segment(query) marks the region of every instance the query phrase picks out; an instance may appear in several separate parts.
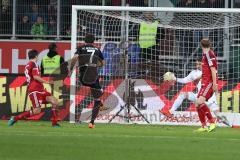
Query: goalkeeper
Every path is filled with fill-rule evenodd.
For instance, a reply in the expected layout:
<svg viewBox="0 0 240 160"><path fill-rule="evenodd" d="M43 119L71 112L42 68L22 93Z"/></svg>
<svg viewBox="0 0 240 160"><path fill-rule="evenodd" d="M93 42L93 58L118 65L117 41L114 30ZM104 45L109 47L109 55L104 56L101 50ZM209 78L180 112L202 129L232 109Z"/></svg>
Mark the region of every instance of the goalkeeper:
<svg viewBox="0 0 240 160"><path fill-rule="evenodd" d="M87 86L91 88L91 93L94 98L94 106L92 110L92 115L91 120L89 124L89 128L94 128L94 122L98 114L100 109L103 105L100 99L101 95L103 94L102 89L99 82L98 69L98 67L102 67L105 63L103 55L101 51L93 45L95 38L93 35L89 34L88 33L85 37L85 44L82 46L78 47L74 57L72 59L70 65L70 74L77 61L80 74L79 75L79 80L82 85Z"/></svg>
<svg viewBox="0 0 240 160"><path fill-rule="evenodd" d="M201 86L201 80L202 73L201 68L202 70L202 65L201 58L198 58L196 61L196 69L191 71L187 77L183 78L179 78L171 79L176 81L179 83L185 84L189 82L195 82L193 83L197 84L197 91L196 93L192 92L181 92L180 94L174 102L170 110L161 110L161 112L165 115L169 117L171 117L176 110L180 107L184 99L187 99L192 102L196 102L197 98L197 95L200 90ZM207 102L207 104L212 111L219 120L223 123L229 126L229 123L225 116L221 116L219 113L219 107L217 103L216 95L214 93L213 95Z"/></svg>

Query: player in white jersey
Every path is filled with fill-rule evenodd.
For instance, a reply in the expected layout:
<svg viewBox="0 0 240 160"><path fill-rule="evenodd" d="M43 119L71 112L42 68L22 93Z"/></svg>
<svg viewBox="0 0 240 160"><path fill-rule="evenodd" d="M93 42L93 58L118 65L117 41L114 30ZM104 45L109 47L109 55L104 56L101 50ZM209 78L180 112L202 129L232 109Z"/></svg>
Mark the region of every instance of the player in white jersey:
<svg viewBox="0 0 240 160"><path fill-rule="evenodd" d="M169 117L171 117L176 110L182 105L183 100L187 99L192 102L196 102L198 93L200 91L201 85L201 79L202 73L201 69L202 65L201 59L197 59L196 64L196 69L191 71L187 77L183 78L176 78L176 80L178 83L185 84L191 82L195 82L193 83L197 84L197 90L194 94L194 92L181 92L180 94L174 102L174 103L169 111L166 111L162 110L161 112L165 115ZM206 103L208 105L211 110L220 121L227 125L229 125L229 123L225 116L221 116L219 113L219 107L217 103L217 99L215 93L213 95Z"/></svg>

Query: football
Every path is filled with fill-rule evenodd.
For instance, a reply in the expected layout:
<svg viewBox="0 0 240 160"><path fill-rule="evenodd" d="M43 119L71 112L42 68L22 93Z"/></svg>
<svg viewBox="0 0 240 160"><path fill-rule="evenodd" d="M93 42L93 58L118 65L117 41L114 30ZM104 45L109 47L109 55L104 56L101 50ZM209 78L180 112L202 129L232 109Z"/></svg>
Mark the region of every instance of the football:
<svg viewBox="0 0 240 160"><path fill-rule="evenodd" d="M163 76L164 81L175 81L176 79L176 78L174 74L175 73L170 72L166 72Z"/></svg>

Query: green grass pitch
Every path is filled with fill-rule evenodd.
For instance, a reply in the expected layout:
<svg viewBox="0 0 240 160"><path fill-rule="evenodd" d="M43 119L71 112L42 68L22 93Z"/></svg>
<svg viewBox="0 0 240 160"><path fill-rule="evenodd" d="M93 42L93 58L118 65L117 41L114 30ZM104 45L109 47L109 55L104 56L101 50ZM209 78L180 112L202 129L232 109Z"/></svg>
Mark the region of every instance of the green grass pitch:
<svg viewBox="0 0 240 160"><path fill-rule="evenodd" d="M240 160L240 129L224 128L217 128L215 132L209 133L193 133L193 130L198 127L175 126L147 125L128 125L106 124L97 124L94 129L89 129L87 124L76 125L62 122L62 128L51 128L51 122L28 122L22 121L17 123L12 127L7 127L7 121L0 121L0 160L86 160Z"/></svg>

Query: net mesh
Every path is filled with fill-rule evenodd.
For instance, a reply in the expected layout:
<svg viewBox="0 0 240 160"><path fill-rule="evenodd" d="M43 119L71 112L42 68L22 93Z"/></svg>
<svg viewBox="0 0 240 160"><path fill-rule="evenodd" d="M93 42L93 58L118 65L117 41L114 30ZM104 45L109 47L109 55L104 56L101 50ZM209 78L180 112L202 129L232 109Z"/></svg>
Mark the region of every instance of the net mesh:
<svg viewBox="0 0 240 160"><path fill-rule="evenodd" d="M172 12L142 12L98 11L88 11L78 10L77 23L77 37L80 45L84 39L84 34L89 33L95 35L96 39L95 45L101 48L107 64L99 70L100 80L105 94L101 98L107 108L111 111L117 106L119 107L127 102L124 95L127 90L124 81L127 78L131 79L131 83L127 86L129 94L130 101L139 108L145 110L155 110L170 109L177 98L182 92L191 92L195 93L196 86L192 83L185 84L168 82L163 82L163 74L169 71L174 73L177 78L182 78L187 77L190 72L196 69L196 59L202 56L202 52L198 42L204 37L208 37L212 43L212 47L218 58L218 72L220 79L220 95L217 97L219 106L221 111L233 111L235 107L225 107L221 97L223 93L237 87L239 82L239 71L240 67L239 60L239 43L240 13L210 13L206 12L202 13ZM91 96L89 88L82 86L77 80L76 105L76 115L78 120L82 108L89 108L82 117L83 120L90 115L90 108L93 107L93 97ZM141 36L140 29L142 23L152 24L157 21L157 29L155 37L156 43L149 47L144 48L139 45ZM177 109L177 111L194 111L194 104L185 97L183 102ZM161 97L164 104L156 103L152 102L156 96Z"/></svg>
<svg viewBox="0 0 240 160"><path fill-rule="evenodd" d="M136 23L147 22L151 23L153 18L154 19L158 20L162 23L159 23L159 27L171 28L178 29L206 29L223 28L236 27L240 25L240 21L239 19L240 13L222 13L202 12L204 13L199 12L195 13L179 12L153 12L149 11L145 12L137 12L129 11L128 13L124 13L120 11L79 11L79 14L83 15L86 14L85 16L95 18L94 14L95 15L97 15L120 20L132 22Z"/></svg>

